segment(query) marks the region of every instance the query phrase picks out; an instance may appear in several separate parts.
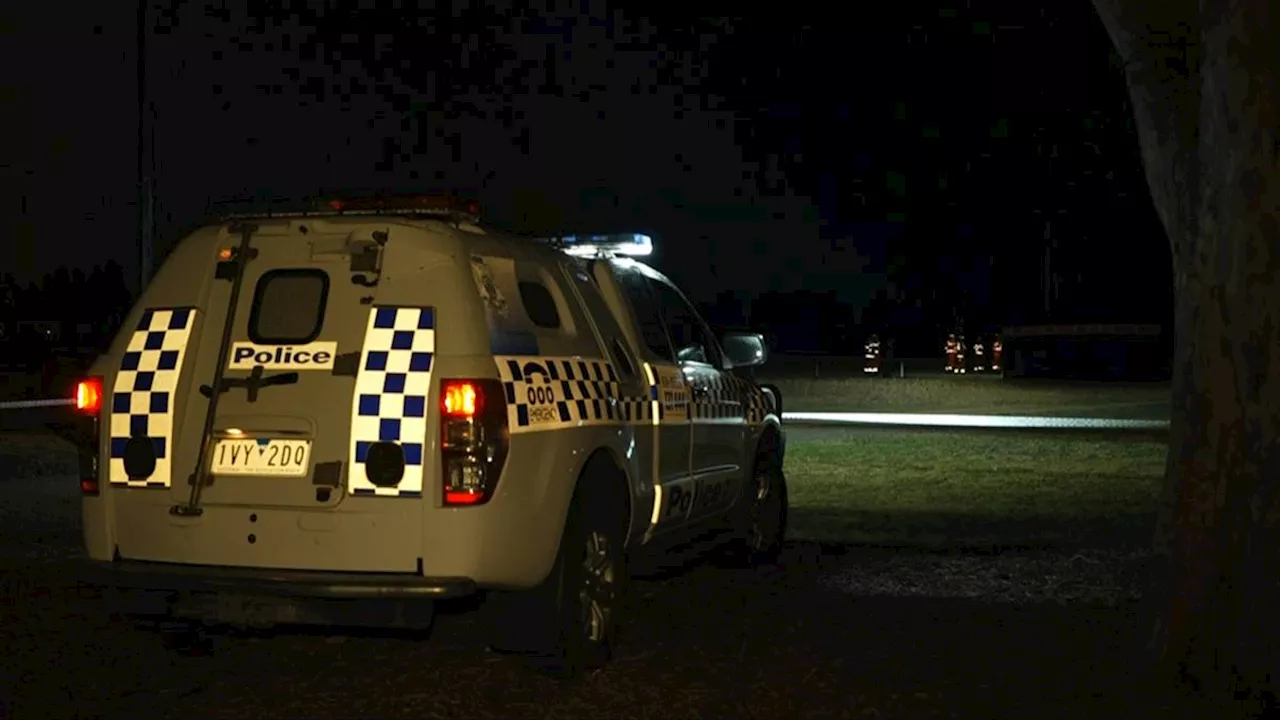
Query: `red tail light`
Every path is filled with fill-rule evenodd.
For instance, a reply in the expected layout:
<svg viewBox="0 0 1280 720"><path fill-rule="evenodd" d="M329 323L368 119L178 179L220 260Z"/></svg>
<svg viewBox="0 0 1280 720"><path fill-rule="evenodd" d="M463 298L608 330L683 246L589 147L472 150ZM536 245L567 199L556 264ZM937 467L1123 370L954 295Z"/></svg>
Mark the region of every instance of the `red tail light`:
<svg viewBox="0 0 1280 720"><path fill-rule="evenodd" d="M77 450L81 493L92 497L99 494L99 480L100 416L104 399L103 382L101 377L94 376L83 379L77 383L73 400L76 411L80 416L75 424L74 439Z"/></svg>
<svg viewBox="0 0 1280 720"><path fill-rule="evenodd" d="M483 504L491 499L505 463L508 447L507 407L502 382L495 380L460 380L448 379L441 383L441 444L443 501L446 506L471 506Z"/></svg>
<svg viewBox="0 0 1280 720"><path fill-rule="evenodd" d="M77 382L74 400L77 412L87 415L97 416L101 409L103 397L102 379L98 377L91 377Z"/></svg>
<svg viewBox="0 0 1280 720"><path fill-rule="evenodd" d="M446 417L457 419L473 419L477 413L482 396L474 383L465 381L448 381L442 387L442 398L443 410Z"/></svg>

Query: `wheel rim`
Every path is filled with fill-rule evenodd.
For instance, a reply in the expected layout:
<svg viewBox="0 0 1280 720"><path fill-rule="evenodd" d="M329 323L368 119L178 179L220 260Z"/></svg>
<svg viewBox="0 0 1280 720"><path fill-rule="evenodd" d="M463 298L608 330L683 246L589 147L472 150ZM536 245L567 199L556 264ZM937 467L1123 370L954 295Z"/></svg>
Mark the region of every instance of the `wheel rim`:
<svg viewBox="0 0 1280 720"><path fill-rule="evenodd" d="M772 474L768 469L762 469L755 474L755 495L751 508L749 539L750 549L758 552L770 549L775 542L780 520L777 516L778 495Z"/></svg>
<svg viewBox="0 0 1280 720"><path fill-rule="evenodd" d="M606 638L616 598L617 565L613 545L606 533L598 531L588 533L583 566L583 584L579 595L582 614L582 626L586 639L592 643L602 643Z"/></svg>

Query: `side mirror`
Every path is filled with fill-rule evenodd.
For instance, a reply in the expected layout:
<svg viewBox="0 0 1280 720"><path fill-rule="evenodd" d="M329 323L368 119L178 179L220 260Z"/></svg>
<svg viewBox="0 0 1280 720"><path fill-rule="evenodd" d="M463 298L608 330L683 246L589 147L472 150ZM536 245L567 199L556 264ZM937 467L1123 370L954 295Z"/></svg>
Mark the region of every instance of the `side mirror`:
<svg viewBox="0 0 1280 720"><path fill-rule="evenodd" d="M694 362L707 363L707 358L706 353L701 345L693 345L680 349L677 353L677 360L680 362Z"/></svg>
<svg viewBox="0 0 1280 720"><path fill-rule="evenodd" d="M767 349L762 335L757 333L735 332L726 332L723 337L721 342L724 353L732 367L749 367L763 364L767 359Z"/></svg>

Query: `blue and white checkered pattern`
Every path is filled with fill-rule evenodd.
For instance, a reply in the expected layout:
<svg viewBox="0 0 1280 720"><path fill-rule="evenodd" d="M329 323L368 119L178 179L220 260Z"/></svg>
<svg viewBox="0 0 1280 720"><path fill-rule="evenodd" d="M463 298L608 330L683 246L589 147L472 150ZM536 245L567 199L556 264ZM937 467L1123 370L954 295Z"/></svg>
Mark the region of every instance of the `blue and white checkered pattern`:
<svg viewBox="0 0 1280 720"><path fill-rule="evenodd" d="M506 395L509 425L513 433L587 425L625 422L638 409L620 400L617 374L611 364L599 358L495 356Z"/></svg>
<svg viewBox="0 0 1280 720"><path fill-rule="evenodd" d="M729 374L715 374L707 396L691 398L679 367L672 365L649 365L647 371L652 381L645 396L623 396L613 364L601 359L518 356L496 356L495 360L505 389L511 432L518 433L549 430L592 424L650 424L655 423L674 423L745 420L749 425L759 425L765 417L764 397L760 389L748 381Z"/></svg>
<svg viewBox="0 0 1280 720"><path fill-rule="evenodd" d="M110 483L132 487L170 487L172 480L172 457L174 397L183 367L184 355L195 322L196 310L192 308L146 309L131 337L113 384L109 417L110 447L108 478ZM147 478L128 478L123 459L126 445L132 437L148 437L155 449L156 463L154 472Z"/></svg>
<svg viewBox="0 0 1280 720"><path fill-rule="evenodd" d="M618 400L617 416L619 423L633 425L643 425L652 423L655 409L661 419L662 413L661 405L646 397L623 397Z"/></svg>
<svg viewBox="0 0 1280 720"><path fill-rule="evenodd" d="M753 426L762 424L766 415L766 404L764 392L757 386L745 380L736 380L740 385L744 403L746 407L746 418L747 424Z"/></svg>
<svg viewBox="0 0 1280 720"><path fill-rule="evenodd" d="M764 396L760 389L748 381L727 373L715 373L711 382L708 394L702 397L695 398L692 404L694 422L713 420L719 421L745 419L749 425L757 425L763 422L765 414Z"/></svg>
<svg viewBox="0 0 1280 720"><path fill-rule="evenodd" d="M350 468L348 487L350 494L398 497L418 497L422 495L424 479L424 458L427 427L427 403L430 393L432 364L435 347L435 314L433 308L376 306L371 309L352 401ZM365 462L371 444L381 442L399 443L405 456L405 473L397 487L377 487L370 482L365 471Z"/></svg>

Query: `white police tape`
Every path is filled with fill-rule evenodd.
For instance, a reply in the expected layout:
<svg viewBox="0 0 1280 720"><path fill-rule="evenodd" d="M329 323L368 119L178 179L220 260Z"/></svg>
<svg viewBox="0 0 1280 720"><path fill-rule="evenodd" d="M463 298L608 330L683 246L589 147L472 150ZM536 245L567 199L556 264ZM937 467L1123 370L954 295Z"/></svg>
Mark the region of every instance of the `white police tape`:
<svg viewBox="0 0 1280 720"><path fill-rule="evenodd" d="M76 400L69 398L63 398L61 399L45 399L31 400L9 401L0 401L0 410L12 410L51 407L73 406Z"/></svg>
<svg viewBox="0 0 1280 720"><path fill-rule="evenodd" d="M1170 425L1167 420L1156 420L1027 416L939 414L927 413L798 412L788 412L784 414L784 421L804 423L951 427L990 428L1064 428L1087 429L1168 429ZM14 410L53 407L74 406L74 398L0 401L0 410Z"/></svg>
<svg viewBox="0 0 1280 720"><path fill-rule="evenodd" d="M817 412L785 412L784 421L810 424L947 427L974 428L1079 429L1139 429L1154 430L1167 429L1171 426L1167 420L1030 416L915 413L818 412Z"/></svg>

